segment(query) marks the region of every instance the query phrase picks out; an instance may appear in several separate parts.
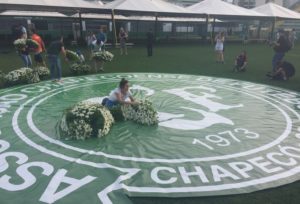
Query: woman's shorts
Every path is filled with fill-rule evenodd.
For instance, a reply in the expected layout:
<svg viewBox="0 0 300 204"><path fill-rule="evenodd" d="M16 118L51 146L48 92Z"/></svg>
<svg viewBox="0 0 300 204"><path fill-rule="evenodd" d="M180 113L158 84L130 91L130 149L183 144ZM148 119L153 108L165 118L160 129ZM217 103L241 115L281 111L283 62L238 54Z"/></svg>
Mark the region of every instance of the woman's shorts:
<svg viewBox="0 0 300 204"><path fill-rule="evenodd" d="M36 54L34 56L34 60L38 63L43 63L43 59L41 53Z"/></svg>

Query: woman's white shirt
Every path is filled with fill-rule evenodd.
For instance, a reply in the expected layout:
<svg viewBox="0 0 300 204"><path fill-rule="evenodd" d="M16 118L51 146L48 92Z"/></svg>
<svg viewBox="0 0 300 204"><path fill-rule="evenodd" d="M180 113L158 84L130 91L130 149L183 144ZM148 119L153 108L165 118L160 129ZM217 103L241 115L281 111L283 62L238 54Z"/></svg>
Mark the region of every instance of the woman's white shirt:
<svg viewBox="0 0 300 204"><path fill-rule="evenodd" d="M128 101L130 96L132 96L131 92L129 90L124 96L122 93L120 88L117 88L112 91L111 92L109 96L109 100L114 102L117 101L118 101L117 96L118 93L121 97L122 101Z"/></svg>

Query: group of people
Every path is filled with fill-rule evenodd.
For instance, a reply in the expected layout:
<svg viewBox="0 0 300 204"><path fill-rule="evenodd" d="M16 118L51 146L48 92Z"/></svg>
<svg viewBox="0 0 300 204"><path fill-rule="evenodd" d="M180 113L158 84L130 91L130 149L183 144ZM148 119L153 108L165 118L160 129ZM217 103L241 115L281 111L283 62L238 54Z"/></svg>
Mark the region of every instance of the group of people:
<svg viewBox="0 0 300 204"><path fill-rule="evenodd" d="M34 53L34 59L37 66L46 66L43 56L43 52L47 53L48 61L50 65L51 79L54 81L61 81L62 73L61 63L59 55L62 53L66 61L66 53L63 42L63 37L51 42L47 50L43 40L37 33L35 26L33 24L29 25L28 34L25 27L21 25L16 28L14 34L16 39L25 39L29 38L37 42L38 46L34 51L27 47L18 51L18 53L22 60L25 67L32 67L32 61L30 55L30 51ZM266 75L274 79L280 79L287 80L295 74L295 70L292 64L282 60L284 59L285 53L294 47L296 38L297 39L294 28L288 37L285 34L283 30L279 30L277 36L277 42L272 43L275 53L272 60L272 71ZM91 54L98 51L105 50L105 45L107 42L107 36L102 25L99 31L96 35L92 32L89 32L86 38L86 42L90 50ZM215 42L216 62L219 63L224 64L224 53L225 49L224 45L225 41L225 36L224 32L220 32L215 38ZM235 59L233 71L237 72L241 72L245 71L248 63L248 59L246 51L242 51ZM120 54L128 55L127 47L126 45L129 36L125 29L121 27L118 35L120 44ZM147 54L150 58L153 54L153 45L155 37L151 29L147 33ZM95 60L95 69L98 70L98 66L103 71L101 62ZM81 52L79 50L77 55L82 56Z"/></svg>
<svg viewBox="0 0 300 204"><path fill-rule="evenodd" d="M291 77L295 75L295 70L294 66L290 63L286 61L284 61L284 59L286 52L287 52L294 47L294 45L296 38L294 30L291 32L294 33L287 36L285 35L284 30L280 29L277 36L277 41L271 44L273 48L275 53L272 60L272 72L267 73L267 76L271 78L271 79L282 80L287 80ZM291 35L292 37L294 39L291 39Z"/></svg>
<svg viewBox="0 0 300 204"><path fill-rule="evenodd" d="M98 51L105 50L105 45L107 42L107 36L104 31L103 27L100 27L100 30L98 34L95 34L91 31L89 31L87 36L86 37L86 42L89 48L91 53ZM119 32L118 36L120 48L120 55L128 55L127 43L128 41L129 35L127 31L122 27L121 26ZM149 30L146 35L147 57L148 56L149 57L153 56L153 45L155 40L154 35L151 28Z"/></svg>
<svg viewBox="0 0 300 204"><path fill-rule="evenodd" d="M30 54L32 51L34 54L35 66L46 66L45 60L43 58L43 53L47 53L47 55L50 67L51 79L54 81L61 81L62 73L61 64L59 54L62 53L66 60L66 53L63 42L63 36L51 43L47 50L43 39L38 34L34 24L30 24L28 32L24 26L20 25L14 28L13 32L15 39L31 39L38 43L38 47L32 50L27 44L24 48L17 51L23 62L25 67L32 67L33 65Z"/></svg>
<svg viewBox="0 0 300 204"><path fill-rule="evenodd" d="M283 60L286 52L295 47L295 41L297 38L295 29L293 29L289 35L290 36L286 36L284 30L280 29L277 35L277 40L271 44L273 48L275 53L272 60L272 71L267 73L267 76L272 79L281 80L287 80L291 77L295 75L295 68L292 64L288 62ZM215 40L216 62L224 64L224 52L225 48L224 47L225 37L224 32L220 32L215 38ZM242 72L246 71L246 69L248 62L247 55L246 51L242 51L235 59L233 71L238 72Z"/></svg>
<svg viewBox="0 0 300 204"><path fill-rule="evenodd" d="M216 63L220 63L223 64L225 63L224 58L224 53L225 49L224 45L225 41L225 36L224 32L220 32L215 38L215 45L216 59ZM246 71L247 61L247 55L246 51L243 51L236 57L233 70L235 72L242 72Z"/></svg>

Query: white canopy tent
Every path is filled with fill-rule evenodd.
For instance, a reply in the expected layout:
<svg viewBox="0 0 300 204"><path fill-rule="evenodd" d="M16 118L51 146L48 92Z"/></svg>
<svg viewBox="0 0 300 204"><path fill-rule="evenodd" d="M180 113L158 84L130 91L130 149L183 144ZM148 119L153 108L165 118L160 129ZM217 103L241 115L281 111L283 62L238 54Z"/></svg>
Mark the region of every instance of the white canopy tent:
<svg viewBox="0 0 300 204"><path fill-rule="evenodd" d="M78 11L83 12L99 12L100 10L104 11L103 7L103 3L100 1L96 1L92 2L81 0L0 0L0 8L2 11L7 10L19 10L23 11L27 10L30 11L34 10L37 11L64 12Z"/></svg>
<svg viewBox="0 0 300 204"><path fill-rule="evenodd" d="M300 21L300 13L296 12L281 6L277 4L272 3L268 3L263 5L252 9L254 11L259 12L270 17L272 17L280 19L299 19Z"/></svg>
<svg viewBox="0 0 300 204"><path fill-rule="evenodd" d="M263 14L255 11L243 8L229 3L219 0L205 0L201 2L200 2L186 8L192 12L196 13L209 15L211 17L215 17L219 18L223 17L227 17L239 18L243 17L248 18L262 18L267 16Z"/></svg>
<svg viewBox="0 0 300 204"><path fill-rule="evenodd" d="M165 15L169 14L182 15L186 14L188 15L193 13L187 9L165 1L161 0L115 0L115 1L105 4L103 8L110 9L115 11L119 13L132 13L130 14L136 13L134 14L143 13L148 13L157 14L164 13Z"/></svg>
<svg viewBox="0 0 300 204"><path fill-rule="evenodd" d="M185 17L189 16L190 17L195 16L195 14L187 9L165 1L161 0L115 0L115 1L108 3L103 6L103 8L108 9L112 11L112 17L115 42L117 41L115 21L114 15L116 14L127 15L139 15L144 16L146 15L151 16L155 16L155 31L154 31L156 34L157 28L158 16L162 16L181 17L185 16Z"/></svg>
<svg viewBox="0 0 300 204"><path fill-rule="evenodd" d="M5 11L0 13L0 16L6 16L21 17L19 16L26 17L48 17L63 18L67 17L67 16L61 13L57 12L50 12L32 11L20 11L8 10L10 11Z"/></svg>
<svg viewBox="0 0 300 204"><path fill-rule="evenodd" d="M161 22L204 22L207 20L204 18L195 18L180 17L182 18L174 17L158 17L157 20ZM120 20L137 21L154 21L157 19L153 16L128 16L120 15L116 15L114 16L116 20ZM107 14L100 14L86 13L81 15L81 17L84 19L104 19L109 20L111 19L111 15ZM80 16L77 14L73 15L71 17L77 18ZM222 22L218 20L217 22ZM0 14L1 16L1 12Z"/></svg>

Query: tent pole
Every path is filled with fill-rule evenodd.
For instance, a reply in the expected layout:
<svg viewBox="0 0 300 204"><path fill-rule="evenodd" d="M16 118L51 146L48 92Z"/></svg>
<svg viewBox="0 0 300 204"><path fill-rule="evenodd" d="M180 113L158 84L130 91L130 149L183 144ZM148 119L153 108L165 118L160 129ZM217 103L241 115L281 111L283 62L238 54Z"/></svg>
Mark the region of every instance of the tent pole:
<svg viewBox="0 0 300 204"><path fill-rule="evenodd" d="M139 33L139 22L140 21L136 20L136 37L138 41Z"/></svg>
<svg viewBox="0 0 300 204"><path fill-rule="evenodd" d="M115 16L113 8L111 12L112 24L113 38L113 46L115 46L116 48L117 44L117 34L116 29Z"/></svg>
<svg viewBox="0 0 300 204"><path fill-rule="evenodd" d="M206 18L206 23L205 36L205 42L206 44L208 33L208 29L209 19L209 15L207 15Z"/></svg>
<svg viewBox="0 0 300 204"><path fill-rule="evenodd" d="M211 43L214 44L215 28L215 23L216 19L214 16L213 21L212 30Z"/></svg>
<svg viewBox="0 0 300 204"><path fill-rule="evenodd" d="M260 39L261 27L261 20L259 20L259 22L257 32L257 38Z"/></svg>
<svg viewBox="0 0 300 204"><path fill-rule="evenodd" d="M186 22L187 29L186 30L186 41L188 38L188 30L189 24L190 23Z"/></svg>
<svg viewBox="0 0 300 204"><path fill-rule="evenodd" d="M155 22L154 35L156 39L157 37L157 33L158 27L157 29L158 23L158 15L159 14L155 13Z"/></svg>
<svg viewBox="0 0 300 204"><path fill-rule="evenodd" d="M271 36L272 40L275 40L275 35L274 34L276 23L276 17L275 17L272 23Z"/></svg>
<svg viewBox="0 0 300 204"><path fill-rule="evenodd" d="M83 33L82 29L83 31L82 18L81 11L79 11L79 18L80 32L80 39L84 38L83 37ZM78 39L77 38L77 40L78 40Z"/></svg>

